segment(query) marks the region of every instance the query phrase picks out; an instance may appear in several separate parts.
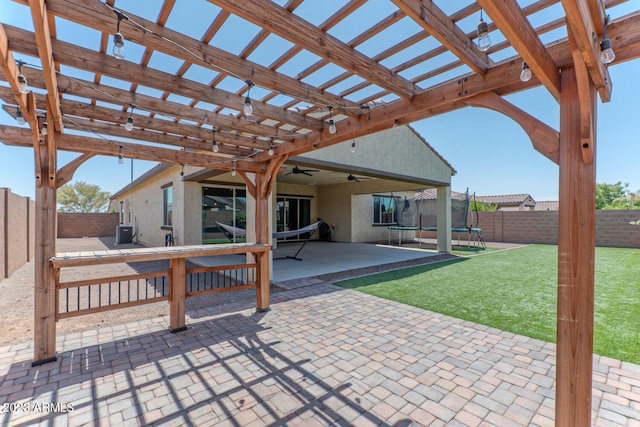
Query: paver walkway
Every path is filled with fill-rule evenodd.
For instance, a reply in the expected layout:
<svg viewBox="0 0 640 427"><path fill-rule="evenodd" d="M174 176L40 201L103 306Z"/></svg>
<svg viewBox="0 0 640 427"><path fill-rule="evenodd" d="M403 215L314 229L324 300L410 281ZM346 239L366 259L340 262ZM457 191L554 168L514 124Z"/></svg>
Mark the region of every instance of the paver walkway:
<svg viewBox="0 0 640 427"><path fill-rule="evenodd" d="M327 284L307 281L310 286L296 287L273 295L271 312L256 314L251 303L241 302L189 313L188 330L177 334L167 332L168 318L159 318L58 337L58 362L31 368L32 343L0 348L0 425L29 426L40 420L45 425L158 425L227 426L295 425L312 426L343 425L366 426L382 425L485 426L553 426L555 345L470 323ZM595 356L594 365L593 424L600 426L640 426L640 366Z"/></svg>

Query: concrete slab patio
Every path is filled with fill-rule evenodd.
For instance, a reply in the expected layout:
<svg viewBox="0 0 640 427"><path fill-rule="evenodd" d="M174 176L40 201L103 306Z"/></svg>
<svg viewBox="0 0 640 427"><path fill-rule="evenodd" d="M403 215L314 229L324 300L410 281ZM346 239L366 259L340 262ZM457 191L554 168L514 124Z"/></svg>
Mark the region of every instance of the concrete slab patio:
<svg viewBox="0 0 640 427"><path fill-rule="evenodd" d="M317 283L273 294L271 312L255 314L253 301L243 301L189 313L187 330L177 334L167 332L168 318L162 317L58 337L59 361L35 368L30 366L33 350L30 342L0 348L0 424L13 426L48 425L133 425L252 426L277 425L327 426L332 425L374 426L443 425L460 426L553 426L555 345L336 287L328 283ZM593 423L597 426L640 426L640 366L594 356Z"/></svg>

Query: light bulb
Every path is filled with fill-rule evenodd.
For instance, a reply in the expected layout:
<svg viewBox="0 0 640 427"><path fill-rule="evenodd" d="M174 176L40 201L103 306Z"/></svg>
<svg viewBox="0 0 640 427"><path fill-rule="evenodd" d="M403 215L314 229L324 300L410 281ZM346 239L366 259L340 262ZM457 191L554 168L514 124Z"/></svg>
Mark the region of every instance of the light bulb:
<svg viewBox="0 0 640 427"><path fill-rule="evenodd" d="M133 116L131 116L127 119L127 123L125 125L125 129L128 131L132 131L134 126L133 125Z"/></svg>
<svg viewBox="0 0 640 427"><path fill-rule="evenodd" d="M615 54L612 48L612 44L609 38L605 37L602 41L600 46L601 50L600 57L601 62L606 65L614 61L615 57Z"/></svg>
<svg viewBox="0 0 640 427"><path fill-rule="evenodd" d="M118 164L122 165L124 163L124 159L121 153L120 155L119 153L118 158Z"/></svg>
<svg viewBox="0 0 640 427"><path fill-rule="evenodd" d="M219 152L219 147L216 141L214 140L212 145L212 149L215 153Z"/></svg>
<svg viewBox="0 0 640 427"><path fill-rule="evenodd" d="M113 53L113 54L116 59L125 59L124 38L121 33L117 32L113 35L114 42Z"/></svg>
<svg viewBox="0 0 640 427"><path fill-rule="evenodd" d="M231 173L231 175L235 177L237 172L236 173L236 169L237 168L233 167Z"/></svg>
<svg viewBox="0 0 640 427"><path fill-rule="evenodd" d="M19 93L24 94L28 93L28 86L26 77L22 74L18 74L17 78L19 85Z"/></svg>
<svg viewBox="0 0 640 427"><path fill-rule="evenodd" d="M393 123L392 129L393 128L397 128L399 126L399 122L398 119L395 119Z"/></svg>
<svg viewBox="0 0 640 427"><path fill-rule="evenodd" d="M44 122L41 128L41 135L46 136L48 133L48 123L46 122Z"/></svg>
<svg viewBox="0 0 640 427"><path fill-rule="evenodd" d="M252 114L253 110L251 99L248 95L246 98L245 96L245 101L243 109L245 115L248 116Z"/></svg>
<svg viewBox="0 0 640 427"><path fill-rule="evenodd" d="M351 148L351 152L354 153L355 153L356 149L356 145L355 140L353 143L352 141Z"/></svg>
<svg viewBox="0 0 640 427"><path fill-rule="evenodd" d="M337 131L337 129L335 123L333 119L330 119L329 122L329 131L331 134L335 134Z"/></svg>
<svg viewBox="0 0 640 427"><path fill-rule="evenodd" d="M269 155L272 156L274 155L274 146L272 145L270 145L268 152Z"/></svg>
<svg viewBox="0 0 640 427"><path fill-rule="evenodd" d="M27 122L26 121L24 117L21 112L20 108L18 106L16 113L16 121L18 125L23 125Z"/></svg>
<svg viewBox="0 0 640 427"><path fill-rule="evenodd" d="M526 82L530 80L532 76L532 74L531 70L528 65L524 61L522 64L522 69L520 75L520 80L524 82Z"/></svg>
<svg viewBox="0 0 640 427"><path fill-rule="evenodd" d="M486 52L490 48L491 44L491 40L488 31L488 26L486 22L481 19L477 27L477 33L478 37L477 44L478 42L478 47L481 51Z"/></svg>

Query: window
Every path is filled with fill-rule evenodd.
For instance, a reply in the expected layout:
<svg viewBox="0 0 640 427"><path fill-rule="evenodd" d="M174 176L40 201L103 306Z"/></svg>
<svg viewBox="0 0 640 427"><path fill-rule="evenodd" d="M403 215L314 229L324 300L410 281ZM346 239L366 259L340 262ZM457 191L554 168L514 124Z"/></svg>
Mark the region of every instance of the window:
<svg viewBox="0 0 640 427"><path fill-rule="evenodd" d="M393 224L397 222L396 216L397 212L396 197L390 196L380 196L376 195L373 197L374 219L374 224Z"/></svg>
<svg viewBox="0 0 640 427"><path fill-rule="evenodd" d="M173 198L172 193L172 185L170 184L163 187L163 227L172 227Z"/></svg>
<svg viewBox="0 0 640 427"><path fill-rule="evenodd" d="M238 228L242 229L246 229L246 190L242 188L224 187L203 187L202 192L202 243L206 244L229 243L230 241L237 242L244 242L246 238L230 235L217 225L216 222Z"/></svg>
<svg viewBox="0 0 640 427"><path fill-rule="evenodd" d="M276 200L276 232L296 230L311 224L311 201L309 197L301 196L297 196L279 195ZM308 238L308 233L303 234L283 239L285 240L303 240Z"/></svg>

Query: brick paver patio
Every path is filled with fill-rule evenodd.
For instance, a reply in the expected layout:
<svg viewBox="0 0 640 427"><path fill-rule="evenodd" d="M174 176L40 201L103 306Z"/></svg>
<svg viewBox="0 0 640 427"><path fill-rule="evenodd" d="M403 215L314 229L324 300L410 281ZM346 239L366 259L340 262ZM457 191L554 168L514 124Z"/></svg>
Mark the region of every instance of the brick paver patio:
<svg viewBox="0 0 640 427"><path fill-rule="evenodd" d="M251 303L243 302L189 313L188 330L177 334L167 332L168 318L159 318L58 337L58 362L31 368L32 343L0 348L0 424L13 426L44 425L145 425L242 426L287 425L319 426L336 425L372 426L379 425L487 426L554 425L554 345L399 304L324 283L294 287L272 296L272 311L256 314ZM640 366L596 356L594 360L593 423L600 426L640 426Z"/></svg>

